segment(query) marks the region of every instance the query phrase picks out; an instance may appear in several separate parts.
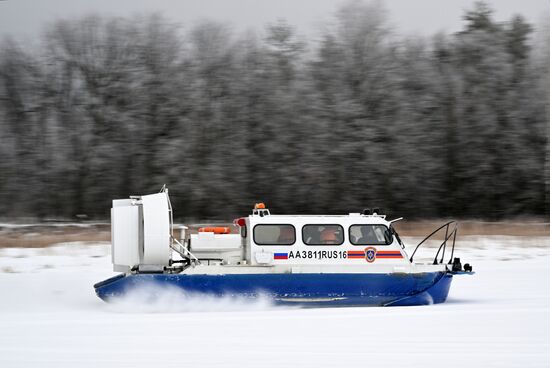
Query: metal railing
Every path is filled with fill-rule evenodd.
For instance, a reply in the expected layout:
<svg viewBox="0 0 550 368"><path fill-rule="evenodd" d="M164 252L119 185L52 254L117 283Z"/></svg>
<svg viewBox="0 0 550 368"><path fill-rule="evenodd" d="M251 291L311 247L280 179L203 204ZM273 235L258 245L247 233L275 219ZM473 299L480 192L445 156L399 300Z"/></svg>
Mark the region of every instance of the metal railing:
<svg viewBox="0 0 550 368"><path fill-rule="evenodd" d="M442 264L444 260L447 243L452 237L452 244L451 255L448 263L451 264L453 260L456 237L458 229L458 223L454 220L446 223L434 231L422 240L415 248L410 258L410 262L413 262L413 258L420 246L433 236L444 229L445 229L445 236L443 241L439 247L437 252L434 258L433 264ZM442 255L440 260L438 263L438 257L441 251Z"/></svg>

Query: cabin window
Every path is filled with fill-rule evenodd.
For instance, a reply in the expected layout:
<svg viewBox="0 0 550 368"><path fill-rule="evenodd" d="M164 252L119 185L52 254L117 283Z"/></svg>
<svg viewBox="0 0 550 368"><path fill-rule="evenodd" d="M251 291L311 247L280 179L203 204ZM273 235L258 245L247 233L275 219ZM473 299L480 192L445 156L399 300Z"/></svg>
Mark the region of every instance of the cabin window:
<svg viewBox="0 0 550 368"><path fill-rule="evenodd" d="M350 242L354 245L388 245L392 243L392 238L391 234L389 230L386 226L382 225L352 225L349 229L349 234Z"/></svg>
<svg viewBox="0 0 550 368"><path fill-rule="evenodd" d="M312 224L303 226L302 230L302 234L303 242L307 245L341 245L344 241L344 231L342 226L334 224Z"/></svg>
<svg viewBox="0 0 550 368"><path fill-rule="evenodd" d="M257 245L291 245L295 243L296 239L296 232L294 226L289 224L263 224L255 226L253 231L254 241Z"/></svg>

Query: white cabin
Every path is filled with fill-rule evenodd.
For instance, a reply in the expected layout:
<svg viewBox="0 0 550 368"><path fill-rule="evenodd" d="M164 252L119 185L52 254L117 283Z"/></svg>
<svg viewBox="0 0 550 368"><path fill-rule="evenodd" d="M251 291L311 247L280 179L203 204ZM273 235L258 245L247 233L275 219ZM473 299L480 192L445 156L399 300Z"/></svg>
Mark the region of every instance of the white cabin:
<svg viewBox="0 0 550 368"><path fill-rule="evenodd" d="M386 221L385 216L376 214L370 215L363 215L359 213L351 213L347 215L261 215L256 213L246 218L246 229L240 232L245 232L246 254L246 260L252 265L288 264L293 265L345 265L396 264L409 264L408 258L397 238L390 222Z"/></svg>

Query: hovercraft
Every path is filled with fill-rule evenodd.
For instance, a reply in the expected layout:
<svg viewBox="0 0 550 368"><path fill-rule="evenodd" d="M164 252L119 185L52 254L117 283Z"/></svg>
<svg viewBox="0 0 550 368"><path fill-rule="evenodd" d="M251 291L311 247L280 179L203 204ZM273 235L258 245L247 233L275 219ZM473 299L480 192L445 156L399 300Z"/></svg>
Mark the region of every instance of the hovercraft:
<svg viewBox="0 0 550 368"><path fill-rule="evenodd" d="M123 273L94 285L96 294L105 301L111 301L143 286L150 285L176 287L186 293L221 297L250 298L267 297L276 304L308 306L361 306L366 305L389 306L422 305L445 302L454 275L473 273L470 264L462 265L459 258L453 258L458 225L453 220L438 228L417 245L411 255L407 254L404 245L392 224L400 219L389 221L377 209L346 215L273 215L262 202L255 205L252 214L233 221L240 233L232 233L228 227L206 227L193 231L184 225L174 229L172 211L167 189L163 188L159 193L114 200L111 208L112 242L112 260L115 272ZM436 234L444 231L445 235L433 261L429 263L415 263L413 258L419 247ZM446 249L450 253L449 262L444 261ZM179 237L174 236L174 230L178 231Z"/></svg>

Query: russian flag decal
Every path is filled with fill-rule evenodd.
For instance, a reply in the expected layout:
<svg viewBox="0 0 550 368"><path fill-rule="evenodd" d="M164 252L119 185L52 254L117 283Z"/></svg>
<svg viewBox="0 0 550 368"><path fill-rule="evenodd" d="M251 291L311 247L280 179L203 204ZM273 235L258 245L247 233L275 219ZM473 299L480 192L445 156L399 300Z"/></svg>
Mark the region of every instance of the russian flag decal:
<svg viewBox="0 0 550 368"><path fill-rule="evenodd" d="M274 259L279 260L284 260L288 259L288 253L274 253Z"/></svg>

